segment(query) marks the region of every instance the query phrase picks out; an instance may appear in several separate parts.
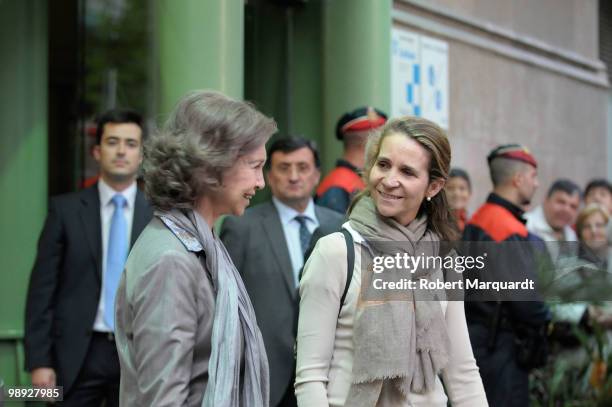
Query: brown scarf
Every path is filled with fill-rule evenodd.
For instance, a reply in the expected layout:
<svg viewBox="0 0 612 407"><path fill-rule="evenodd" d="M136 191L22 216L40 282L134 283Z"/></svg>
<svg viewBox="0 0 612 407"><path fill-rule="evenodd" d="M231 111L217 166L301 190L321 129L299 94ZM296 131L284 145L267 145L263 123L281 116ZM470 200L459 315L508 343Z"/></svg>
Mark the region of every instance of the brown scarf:
<svg viewBox="0 0 612 407"><path fill-rule="evenodd" d="M404 301L392 300L368 302L360 299L355 316L354 335L354 356L352 382L345 405L371 407L378 401L384 380L388 380L406 397L411 393L427 393L434 389L436 376L448 364L450 344L443 313L439 301ZM355 206L349 217L351 227L361 234L376 254L393 256L397 253L407 253L412 256L417 255L435 256L439 255L439 237L427 229L427 217L424 215L412 221L408 226L404 226L392 219L380 216L371 197L363 197ZM442 270L426 270L414 275L415 279L425 278L433 281L442 278Z"/></svg>

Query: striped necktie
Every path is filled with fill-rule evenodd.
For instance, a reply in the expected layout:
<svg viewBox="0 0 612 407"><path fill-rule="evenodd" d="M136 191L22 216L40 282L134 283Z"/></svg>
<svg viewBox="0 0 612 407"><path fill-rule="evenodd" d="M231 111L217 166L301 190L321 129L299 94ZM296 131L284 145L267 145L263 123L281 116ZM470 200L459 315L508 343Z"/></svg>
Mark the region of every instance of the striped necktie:
<svg viewBox="0 0 612 407"><path fill-rule="evenodd" d="M306 225L307 217L302 215L295 216L295 218L300 224L299 234L302 253L304 255L308 249L311 237L311 233L308 229Z"/></svg>

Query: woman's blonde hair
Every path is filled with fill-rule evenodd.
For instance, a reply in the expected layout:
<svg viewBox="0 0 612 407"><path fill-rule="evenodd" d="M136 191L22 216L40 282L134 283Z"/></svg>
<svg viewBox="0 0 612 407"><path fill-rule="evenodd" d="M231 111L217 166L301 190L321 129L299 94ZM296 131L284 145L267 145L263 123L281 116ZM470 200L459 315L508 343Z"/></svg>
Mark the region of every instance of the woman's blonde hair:
<svg viewBox="0 0 612 407"><path fill-rule="evenodd" d="M576 224L576 229L579 239L582 240L582 230L584 226L587 219L591 216L596 213L600 213L605 220L606 224L607 224L609 220L609 216L607 210L601 205L597 203L591 203L583 208L579 213L577 217Z"/></svg>

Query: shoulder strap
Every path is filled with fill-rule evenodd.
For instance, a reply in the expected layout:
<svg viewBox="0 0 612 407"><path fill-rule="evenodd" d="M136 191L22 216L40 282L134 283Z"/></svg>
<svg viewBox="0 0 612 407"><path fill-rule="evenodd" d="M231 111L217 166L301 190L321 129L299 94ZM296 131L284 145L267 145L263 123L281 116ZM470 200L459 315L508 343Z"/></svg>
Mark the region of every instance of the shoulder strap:
<svg viewBox="0 0 612 407"><path fill-rule="evenodd" d="M343 305L352 279L354 266L355 257L354 248L354 244L352 236L350 232L346 229L342 227L341 232L343 233L345 241L347 248L347 277L345 287L340 301L340 305L339 314Z"/></svg>

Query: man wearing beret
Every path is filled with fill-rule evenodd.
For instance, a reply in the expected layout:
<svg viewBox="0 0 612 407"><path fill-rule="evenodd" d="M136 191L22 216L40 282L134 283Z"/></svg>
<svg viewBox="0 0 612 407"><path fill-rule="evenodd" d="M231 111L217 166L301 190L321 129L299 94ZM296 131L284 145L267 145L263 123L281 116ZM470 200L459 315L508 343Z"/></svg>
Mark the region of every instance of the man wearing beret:
<svg viewBox="0 0 612 407"><path fill-rule="evenodd" d="M491 406L523 407L529 405L528 373L530 369L543 364L546 357L546 343L545 328L550 317L548 309L536 291L531 293L528 301L518 301L520 293L512 292L510 297L481 297L483 293L467 290L465 299L466 317L474 355L480 370L488 401ZM508 144L494 149L487 158L494 188L492 193L469 221L463 233L464 246L471 255L488 254L485 268L480 275L484 278L490 277L494 280L517 281L525 277L535 280L535 255L534 246L543 246L543 241L533 241L534 237L528 233L523 216L523 207L529 204L538 185L536 160L526 148L516 144ZM465 279L470 279L470 273L464 274Z"/></svg>
<svg viewBox="0 0 612 407"><path fill-rule="evenodd" d="M336 138L343 141L343 157L337 161L336 167L325 177L316 190L316 203L341 213L346 214L351 198L366 186L360 175L360 172L365 162L365 150L368 136L372 131L381 127L386 123L387 117L382 111L372 107L361 107L343 115L339 120L336 127Z"/></svg>

